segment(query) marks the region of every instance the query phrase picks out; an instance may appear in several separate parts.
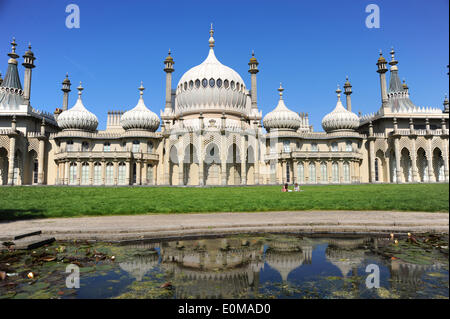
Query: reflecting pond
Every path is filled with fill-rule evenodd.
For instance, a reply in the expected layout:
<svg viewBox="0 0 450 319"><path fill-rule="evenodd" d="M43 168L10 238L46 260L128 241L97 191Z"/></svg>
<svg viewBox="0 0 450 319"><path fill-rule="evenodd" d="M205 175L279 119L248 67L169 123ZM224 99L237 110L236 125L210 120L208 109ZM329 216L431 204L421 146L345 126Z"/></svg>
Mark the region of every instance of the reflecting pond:
<svg viewBox="0 0 450 319"><path fill-rule="evenodd" d="M0 278L0 298L449 298L448 257L448 236L428 234L392 239L388 237L342 236L304 236L300 234L259 234L157 241L132 241L117 243L89 242L59 242L31 251L1 251L0 256L0 271L4 279ZM80 288L66 288L66 279L74 274L65 273L68 265L79 269ZM379 288L369 288L367 282L374 284L379 269Z"/></svg>

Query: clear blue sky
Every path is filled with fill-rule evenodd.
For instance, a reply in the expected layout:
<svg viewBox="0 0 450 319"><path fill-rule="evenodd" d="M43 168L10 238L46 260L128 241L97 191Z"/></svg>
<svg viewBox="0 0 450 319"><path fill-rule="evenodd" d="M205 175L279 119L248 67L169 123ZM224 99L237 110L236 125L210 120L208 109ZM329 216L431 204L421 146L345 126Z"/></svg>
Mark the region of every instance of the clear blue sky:
<svg viewBox="0 0 450 319"><path fill-rule="evenodd" d="M15 35L19 54L23 55L30 40L37 59L33 74L31 102L34 107L51 112L62 104L61 82L68 71L73 85L68 107L75 103L77 82L83 81L83 100L86 107L97 115L100 122L99 129L105 128L107 110L129 109L137 105L139 81L144 81L146 105L159 115L159 110L164 108L165 78L162 62L171 48L175 62L174 87L184 72L203 61L208 54L209 23L214 22L216 44L215 52L220 61L236 70L250 88L250 79L247 64L253 49L260 64L258 78L258 104L264 115L276 106L278 97L277 90L280 80L285 88L285 100L288 107L298 112L308 112L315 130L320 132L322 117L334 108L336 101L335 91L337 83L343 84L347 74L353 86L352 102L354 111L366 113L378 110L380 103L379 80L375 65L380 48L387 56L392 45L396 49L400 78L406 78L413 102L421 106L442 107L444 94L448 93L449 33L449 0L443 0L384 0L296 1L292 0L218 1L191 0L187 1L131 1L54 0L26 1L0 0L0 72L6 73L11 38ZM80 6L81 24L79 29L65 28L66 5L74 3ZM380 6L380 29L369 29L365 27L366 7L370 2ZM23 66L19 73L23 82Z"/></svg>

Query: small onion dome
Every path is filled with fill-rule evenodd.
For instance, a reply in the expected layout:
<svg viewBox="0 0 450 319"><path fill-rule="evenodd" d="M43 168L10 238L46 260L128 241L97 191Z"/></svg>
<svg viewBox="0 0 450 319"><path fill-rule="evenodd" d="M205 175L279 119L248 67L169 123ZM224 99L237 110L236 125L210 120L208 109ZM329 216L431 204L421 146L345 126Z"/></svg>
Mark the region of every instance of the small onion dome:
<svg viewBox="0 0 450 319"><path fill-rule="evenodd" d="M168 55L165 60L164 62L166 63L167 62L172 62L173 64L173 58L171 56L171 51L169 48Z"/></svg>
<svg viewBox="0 0 450 319"><path fill-rule="evenodd" d="M378 63L382 62L386 62L385 58L382 56L382 54L381 49L379 55L380 55L378 59Z"/></svg>
<svg viewBox="0 0 450 319"><path fill-rule="evenodd" d="M358 116L354 113L349 111L343 106L340 97L341 90L338 88L336 91L338 99L335 109L330 113L325 116L322 121L322 126L325 131L328 132L339 130L352 130L356 129L359 125L359 120Z"/></svg>
<svg viewBox="0 0 450 319"><path fill-rule="evenodd" d="M133 109L126 112L122 115L120 121L122 126L125 130L134 129L149 130L153 132L157 130L160 124L160 120L157 115L146 107L144 103L143 94L144 88L141 81L141 85L139 88L140 93L140 97L137 105Z"/></svg>
<svg viewBox="0 0 450 319"><path fill-rule="evenodd" d="M28 45L28 50L25 52L24 57L34 57L34 54L31 50L31 44Z"/></svg>
<svg viewBox="0 0 450 319"><path fill-rule="evenodd" d="M283 97L283 93L284 89L282 87L280 82L280 88L278 89L280 97L278 104L275 109L266 115L263 120L263 124L265 128L269 130L272 129L290 129L297 130L301 125L301 119L299 115L295 112L288 109L284 102Z"/></svg>
<svg viewBox="0 0 450 319"><path fill-rule="evenodd" d="M83 104L81 97L83 88L80 81L80 85L78 88L78 98L75 105L70 109L62 112L58 117L57 121L59 126L63 129L74 129L90 131L95 131L98 125L98 120L96 116L92 113L87 110Z"/></svg>
<svg viewBox="0 0 450 319"><path fill-rule="evenodd" d="M68 77L68 73L67 72L65 78L62 83L63 84L69 84L70 86L71 83Z"/></svg>
<svg viewBox="0 0 450 319"><path fill-rule="evenodd" d="M256 58L255 57L254 51L252 51L252 57L250 58L250 62L248 63L252 64L250 63L254 63L258 64L258 62Z"/></svg>

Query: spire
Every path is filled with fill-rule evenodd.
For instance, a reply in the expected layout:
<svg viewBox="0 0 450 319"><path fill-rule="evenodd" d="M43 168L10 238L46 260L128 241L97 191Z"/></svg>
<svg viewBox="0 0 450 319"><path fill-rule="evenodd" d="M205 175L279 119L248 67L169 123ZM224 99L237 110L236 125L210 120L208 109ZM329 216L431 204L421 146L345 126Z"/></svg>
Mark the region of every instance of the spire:
<svg viewBox="0 0 450 319"><path fill-rule="evenodd" d="M283 100L283 95L284 87L283 89L282 84L280 81L280 87L278 88L280 99L281 100Z"/></svg>
<svg viewBox="0 0 450 319"><path fill-rule="evenodd" d="M403 92L404 90L399 77L398 74L398 68L397 66L398 62L395 58L395 52L393 48L392 48L390 52L391 56L391 60L388 65L392 65L390 69L391 73L389 84L389 93L394 92Z"/></svg>
<svg viewBox="0 0 450 319"><path fill-rule="evenodd" d="M213 37L214 33L213 25L211 22L211 28L209 33L210 33L209 43L209 47L212 49L215 45L215 41Z"/></svg>
<svg viewBox="0 0 450 319"><path fill-rule="evenodd" d="M395 66L399 63L397 62L399 61L395 60L395 52L393 47L392 47L390 52L391 56L391 62L390 60L389 65L391 65L391 71L398 70L397 66Z"/></svg>
<svg viewBox="0 0 450 319"><path fill-rule="evenodd" d="M78 99L82 100L81 99L82 92L84 88L82 87L82 83L80 80L80 83L78 87L77 86L78 94Z"/></svg>
<svg viewBox="0 0 450 319"><path fill-rule="evenodd" d="M18 62L17 62L16 58L20 57L19 56L15 51L16 51L16 47L17 45L14 37L11 43L12 47L12 48L11 52L7 54L10 58L8 61L8 68L3 81L1 85L3 87L16 88L22 90L22 87L17 67Z"/></svg>
<svg viewBox="0 0 450 319"><path fill-rule="evenodd" d="M346 81L344 85L344 94L348 95L352 94L352 89L351 91L352 86L350 82L349 81L348 76L346 76Z"/></svg>
<svg viewBox="0 0 450 319"><path fill-rule="evenodd" d="M340 101L340 98L342 90L341 91L340 86L338 83L337 88L335 92L337 93L338 101Z"/></svg>
<svg viewBox="0 0 450 319"><path fill-rule="evenodd" d="M145 89L143 86L143 81L141 81L141 84L139 88L138 88L140 92L139 92L141 100L143 97L143 92Z"/></svg>
<svg viewBox="0 0 450 319"><path fill-rule="evenodd" d="M173 66L174 62L174 61L171 55L171 51L169 48L168 53L168 55L164 61L164 65L165 65L164 71L168 73L172 73L174 70Z"/></svg>

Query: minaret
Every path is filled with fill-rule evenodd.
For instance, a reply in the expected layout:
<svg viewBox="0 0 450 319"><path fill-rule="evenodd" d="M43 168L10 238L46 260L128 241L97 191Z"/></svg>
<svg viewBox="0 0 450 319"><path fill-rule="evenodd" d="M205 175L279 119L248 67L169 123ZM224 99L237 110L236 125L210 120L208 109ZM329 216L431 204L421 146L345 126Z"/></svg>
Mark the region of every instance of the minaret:
<svg viewBox="0 0 450 319"><path fill-rule="evenodd" d="M249 65L249 69L248 71L251 75L251 107L252 111L257 111L258 107L257 106L257 79L256 75L259 71L257 67L259 63L255 57L253 50L252 52L252 56L248 64Z"/></svg>
<svg viewBox="0 0 450 319"><path fill-rule="evenodd" d="M16 59L20 56L14 51L16 51L16 47L17 45L14 37L11 43L12 47L11 52L7 54L10 58L8 61L8 68L3 81L2 83L2 87L15 88L22 90L22 86L20 80L17 67L18 63Z"/></svg>
<svg viewBox="0 0 450 319"><path fill-rule="evenodd" d="M173 109L172 108L172 98L171 94L172 90L172 72L174 72L174 68L173 67L174 61L172 57L171 58L171 53L170 48L168 54L168 55L164 61L164 65L165 65L164 71L166 72L166 90L165 107L164 114L168 114L172 113Z"/></svg>
<svg viewBox="0 0 450 319"><path fill-rule="evenodd" d="M61 89L63 92L63 111L66 111L68 108L68 104L69 92L72 90L70 89L71 83L68 77L68 73L66 73L66 76L62 83L62 89Z"/></svg>
<svg viewBox="0 0 450 319"><path fill-rule="evenodd" d="M347 110L351 112L352 110L351 102L352 86L349 81L347 75L346 80L346 81L344 85L344 93L346 96L346 100Z"/></svg>
<svg viewBox="0 0 450 319"><path fill-rule="evenodd" d="M447 95L445 95L444 102L443 101L444 108L443 113L449 113L449 101Z"/></svg>
<svg viewBox="0 0 450 319"><path fill-rule="evenodd" d="M29 104L30 97L31 87L32 69L35 67L34 62L35 59L34 54L31 50L31 44L29 44L28 47L28 52L27 50L23 56L25 62L21 64L25 67L24 86L24 97L28 102Z"/></svg>
<svg viewBox="0 0 450 319"><path fill-rule="evenodd" d="M404 91L407 96L409 96L409 88L406 83L405 79L403 79L403 81L402 86Z"/></svg>
<svg viewBox="0 0 450 319"><path fill-rule="evenodd" d="M378 60L376 65L378 66L377 73L381 74L380 75L381 99L382 97L382 110L384 111L388 106L388 100L386 82L386 77L385 73L388 71L387 68L387 63L385 59L382 55L381 49L380 51L380 56Z"/></svg>

